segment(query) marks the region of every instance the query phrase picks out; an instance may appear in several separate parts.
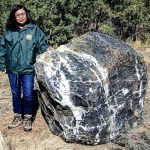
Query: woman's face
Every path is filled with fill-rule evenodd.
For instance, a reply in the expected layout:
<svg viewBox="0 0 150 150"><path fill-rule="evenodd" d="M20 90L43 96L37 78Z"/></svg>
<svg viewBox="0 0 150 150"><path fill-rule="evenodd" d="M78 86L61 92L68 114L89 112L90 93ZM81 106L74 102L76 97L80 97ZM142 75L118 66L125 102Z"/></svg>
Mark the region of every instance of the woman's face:
<svg viewBox="0 0 150 150"><path fill-rule="evenodd" d="M23 9L19 9L19 10L15 12L16 21L21 25L24 25L26 23L27 19L26 13L24 9L22 8Z"/></svg>

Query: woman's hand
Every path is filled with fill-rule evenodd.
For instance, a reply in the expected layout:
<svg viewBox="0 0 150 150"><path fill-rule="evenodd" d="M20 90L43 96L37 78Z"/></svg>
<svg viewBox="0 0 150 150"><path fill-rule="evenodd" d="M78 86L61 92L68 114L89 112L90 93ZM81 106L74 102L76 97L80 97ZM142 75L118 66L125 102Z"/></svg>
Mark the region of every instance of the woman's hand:
<svg viewBox="0 0 150 150"><path fill-rule="evenodd" d="M55 49L54 48L50 46L47 48L47 51L51 51Z"/></svg>
<svg viewBox="0 0 150 150"><path fill-rule="evenodd" d="M2 72L6 73L6 70L4 69L2 70L0 70L0 72Z"/></svg>

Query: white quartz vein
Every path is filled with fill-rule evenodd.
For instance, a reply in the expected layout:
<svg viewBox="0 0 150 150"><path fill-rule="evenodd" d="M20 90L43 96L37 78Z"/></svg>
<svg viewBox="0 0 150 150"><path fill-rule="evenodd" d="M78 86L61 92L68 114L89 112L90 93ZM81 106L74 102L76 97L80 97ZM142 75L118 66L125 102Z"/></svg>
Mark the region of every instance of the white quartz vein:
<svg viewBox="0 0 150 150"><path fill-rule="evenodd" d="M68 51L76 55L85 59L86 60L87 60L95 66L99 72L102 78L102 80L97 73L96 72L96 71L91 68L88 69L91 69L92 73L93 71L96 76L100 84L104 84L103 85L105 92L106 98L107 98L109 93L109 89L108 86L109 88L108 79L108 73L107 68L105 68L99 65L98 61L92 56L84 53L78 53L74 51L73 51L64 45L62 45L57 49L56 49L57 51L62 52Z"/></svg>
<svg viewBox="0 0 150 150"><path fill-rule="evenodd" d="M141 80L141 76L140 72L142 72L138 67L138 61L136 57L136 62L135 66L136 72L137 77L140 82L140 87L138 93L139 91L139 96L140 98L139 103L143 109L144 105L144 100L142 96L141 98L142 94L143 89L144 91L143 87L143 83L142 82L144 81Z"/></svg>

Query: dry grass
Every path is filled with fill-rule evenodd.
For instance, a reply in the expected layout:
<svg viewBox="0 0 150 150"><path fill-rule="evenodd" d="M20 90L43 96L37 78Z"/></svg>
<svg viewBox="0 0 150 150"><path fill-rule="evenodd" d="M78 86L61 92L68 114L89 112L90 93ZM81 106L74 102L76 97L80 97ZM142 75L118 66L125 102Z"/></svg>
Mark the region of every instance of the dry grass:
<svg viewBox="0 0 150 150"><path fill-rule="evenodd" d="M133 43L129 43L130 46L137 50L141 50L148 51L150 50L150 41L145 42L147 43L142 43L141 41L137 41Z"/></svg>

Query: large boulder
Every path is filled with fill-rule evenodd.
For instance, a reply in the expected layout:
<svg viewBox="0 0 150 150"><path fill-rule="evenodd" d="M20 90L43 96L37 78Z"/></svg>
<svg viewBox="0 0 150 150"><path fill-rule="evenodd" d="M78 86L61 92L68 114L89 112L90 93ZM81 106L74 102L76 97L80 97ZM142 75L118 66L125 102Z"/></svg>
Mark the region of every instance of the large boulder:
<svg viewBox="0 0 150 150"><path fill-rule="evenodd" d="M78 38L73 39L70 43L60 46L55 50L46 52L39 57L35 66L37 78L41 94L39 101L43 115L52 133L58 135L68 142L76 142L95 145L96 144L108 142L114 139L123 132L141 123L143 119L143 113L144 109L143 103L146 90L147 82L146 67L141 56L135 51L127 45L107 35L95 32L89 32Z"/></svg>

